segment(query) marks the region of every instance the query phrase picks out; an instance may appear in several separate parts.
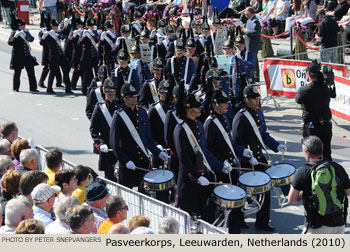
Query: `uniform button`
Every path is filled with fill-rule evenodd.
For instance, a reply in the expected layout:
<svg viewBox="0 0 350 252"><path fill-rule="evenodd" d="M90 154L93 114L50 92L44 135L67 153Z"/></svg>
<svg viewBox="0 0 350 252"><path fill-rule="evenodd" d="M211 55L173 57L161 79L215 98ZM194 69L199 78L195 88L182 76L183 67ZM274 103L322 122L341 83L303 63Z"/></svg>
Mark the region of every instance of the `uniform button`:
<svg viewBox="0 0 350 252"><path fill-rule="evenodd" d="M260 126L257 127L260 129Z"/></svg>
<svg viewBox="0 0 350 252"><path fill-rule="evenodd" d="M257 154L260 154L260 151L257 151Z"/></svg>
<svg viewBox="0 0 350 252"><path fill-rule="evenodd" d="M260 148L260 145L257 145L257 148Z"/></svg>
<svg viewBox="0 0 350 252"><path fill-rule="evenodd" d="M140 157L140 160L143 160L143 157Z"/></svg>
<svg viewBox="0 0 350 252"><path fill-rule="evenodd" d="M137 144L136 148L139 149L139 146Z"/></svg>
<svg viewBox="0 0 350 252"><path fill-rule="evenodd" d="M200 143L200 139L199 138L198 143Z"/></svg>
<svg viewBox="0 0 350 252"><path fill-rule="evenodd" d="M140 120L136 120L137 124L139 121Z"/></svg>
<svg viewBox="0 0 350 252"><path fill-rule="evenodd" d="M260 120L257 120L257 122L260 122Z"/></svg>
<svg viewBox="0 0 350 252"><path fill-rule="evenodd" d="M232 154L231 150L230 152L229 150L229 154Z"/></svg>
<svg viewBox="0 0 350 252"><path fill-rule="evenodd" d="M233 158L231 156L229 160L233 160Z"/></svg>
<svg viewBox="0 0 350 252"><path fill-rule="evenodd" d="M258 159L261 159L260 155L259 157L258 155Z"/></svg>
<svg viewBox="0 0 350 252"><path fill-rule="evenodd" d="M137 152L138 155L142 154L140 153L142 152Z"/></svg>
<svg viewBox="0 0 350 252"><path fill-rule="evenodd" d="M200 133L197 134L200 135Z"/></svg>
<svg viewBox="0 0 350 252"><path fill-rule="evenodd" d="M136 115L137 116L139 116L138 112Z"/></svg>

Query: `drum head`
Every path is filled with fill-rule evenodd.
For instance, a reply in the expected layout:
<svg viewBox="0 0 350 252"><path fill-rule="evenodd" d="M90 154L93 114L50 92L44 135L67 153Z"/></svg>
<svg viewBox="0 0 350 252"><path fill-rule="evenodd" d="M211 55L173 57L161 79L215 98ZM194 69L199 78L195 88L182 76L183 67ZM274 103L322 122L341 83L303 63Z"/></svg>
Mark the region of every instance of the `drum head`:
<svg viewBox="0 0 350 252"><path fill-rule="evenodd" d="M167 170L156 170L148 172L144 176L144 181L153 184L164 183L169 181L174 178L174 174L171 171Z"/></svg>
<svg viewBox="0 0 350 252"><path fill-rule="evenodd" d="M241 188L237 186L233 185L222 185L215 187L214 192L215 195L220 198L226 200L231 200L233 201L240 200L246 197L246 192Z"/></svg>
<svg viewBox="0 0 350 252"><path fill-rule="evenodd" d="M269 183L270 181L271 180L269 175L263 172L257 171L249 171L239 176L239 182L244 185L246 186L253 187L258 187L263 186Z"/></svg>
<svg viewBox="0 0 350 252"><path fill-rule="evenodd" d="M296 170L294 166L292 164L282 163L280 164L278 164L267 169L266 172L271 178L272 179L280 179L289 177L294 174Z"/></svg>

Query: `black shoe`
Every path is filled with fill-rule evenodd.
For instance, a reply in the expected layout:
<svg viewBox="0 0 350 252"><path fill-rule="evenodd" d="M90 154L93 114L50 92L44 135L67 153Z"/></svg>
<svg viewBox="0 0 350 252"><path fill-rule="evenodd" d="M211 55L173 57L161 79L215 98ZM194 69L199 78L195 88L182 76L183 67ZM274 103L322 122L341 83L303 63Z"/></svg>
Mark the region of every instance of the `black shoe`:
<svg viewBox="0 0 350 252"><path fill-rule="evenodd" d="M39 87L43 88L47 88L43 83L38 85L40 86Z"/></svg>
<svg viewBox="0 0 350 252"><path fill-rule="evenodd" d="M36 89L37 90L30 90L30 92L34 93L38 93L40 91Z"/></svg>
<svg viewBox="0 0 350 252"><path fill-rule="evenodd" d="M270 232L274 232L275 230L276 229L272 226L268 224L266 225L255 225L255 229L258 230L260 230Z"/></svg>
<svg viewBox="0 0 350 252"><path fill-rule="evenodd" d="M72 90L78 90L78 88L74 87L72 87Z"/></svg>
<svg viewBox="0 0 350 252"><path fill-rule="evenodd" d="M52 89L48 89L47 92L47 93L51 94L55 94L55 93Z"/></svg>
<svg viewBox="0 0 350 252"><path fill-rule="evenodd" d="M13 89L14 92L19 92L19 89Z"/></svg>
<svg viewBox="0 0 350 252"><path fill-rule="evenodd" d="M70 91L65 91L66 94L74 94L74 92Z"/></svg>
<svg viewBox="0 0 350 252"><path fill-rule="evenodd" d="M56 83L56 87L62 87L64 86L60 83Z"/></svg>

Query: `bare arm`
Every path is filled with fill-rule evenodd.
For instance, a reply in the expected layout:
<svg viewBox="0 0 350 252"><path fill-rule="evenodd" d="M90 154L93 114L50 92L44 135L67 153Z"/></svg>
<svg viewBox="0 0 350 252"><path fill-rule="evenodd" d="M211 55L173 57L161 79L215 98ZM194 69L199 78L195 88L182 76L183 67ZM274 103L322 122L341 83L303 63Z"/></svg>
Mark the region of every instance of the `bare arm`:
<svg viewBox="0 0 350 252"><path fill-rule="evenodd" d="M288 202L291 204L296 204L301 200L302 192L298 190L296 190L291 184L290 190L288 196Z"/></svg>

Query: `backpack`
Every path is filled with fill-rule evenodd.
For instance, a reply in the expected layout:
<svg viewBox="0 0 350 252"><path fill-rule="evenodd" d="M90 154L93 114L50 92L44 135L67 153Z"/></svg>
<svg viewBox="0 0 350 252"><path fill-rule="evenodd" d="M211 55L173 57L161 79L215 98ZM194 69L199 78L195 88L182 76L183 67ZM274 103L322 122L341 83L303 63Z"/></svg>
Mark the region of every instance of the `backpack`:
<svg viewBox="0 0 350 252"><path fill-rule="evenodd" d="M323 163L318 163L312 167L311 175L312 185L311 183L312 191L312 198L315 209L321 216L337 213L342 210L342 202L338 199L337 190L337 181L335 173L335 170L333 166L330 162L321 162Z"/></svg>

